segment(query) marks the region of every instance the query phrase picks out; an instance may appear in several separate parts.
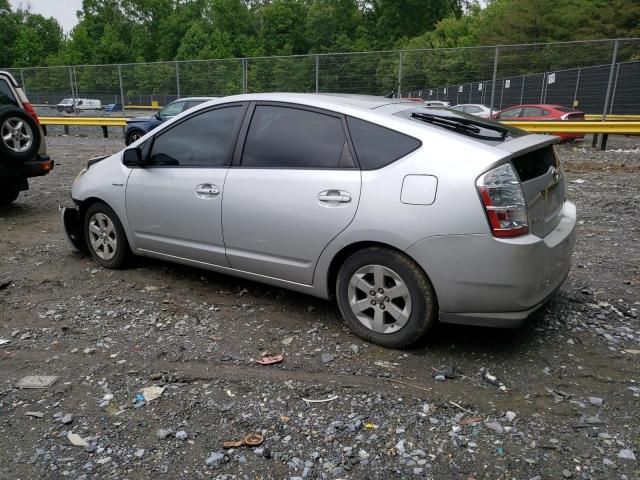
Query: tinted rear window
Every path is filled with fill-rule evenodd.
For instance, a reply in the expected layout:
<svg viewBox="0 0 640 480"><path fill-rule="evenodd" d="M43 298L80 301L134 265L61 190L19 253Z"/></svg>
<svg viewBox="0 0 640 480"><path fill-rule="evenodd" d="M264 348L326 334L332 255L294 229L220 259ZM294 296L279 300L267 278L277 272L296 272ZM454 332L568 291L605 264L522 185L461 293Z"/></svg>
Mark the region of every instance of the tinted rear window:
<svg viewBox="0 0 640 480"><path fill-rule="evenodd" d="M358 160L363 170L373 170L378 169L390 164L414 151L421 146L421 142L414 138L384 127L368 122L359 119L348 117L347 122Z"/></svg>
<svg viewBox="0 0 640 480"><path fill-rule="evenodd" d="M511 160L522 182L538 177L547 173L550 167L558 167L558 163L553 146L546 146L544 148L532 151L516 157Z"/></svg>

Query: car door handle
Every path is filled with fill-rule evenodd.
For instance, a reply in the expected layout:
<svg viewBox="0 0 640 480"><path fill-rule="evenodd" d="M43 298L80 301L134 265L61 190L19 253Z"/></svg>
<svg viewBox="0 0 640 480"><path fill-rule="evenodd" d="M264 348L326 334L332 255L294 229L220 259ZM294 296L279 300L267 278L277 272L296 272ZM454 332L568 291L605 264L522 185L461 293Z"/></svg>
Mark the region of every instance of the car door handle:
<svg viewBox="0 0 640 480"><path fill-rule="evenodd" d="M197 195L201 197L208 198L217 196L220 192L219 188L215 185L209 184L201 184L195 187L195 191Z"/></svg>
<svg viewBox="0 0 640 480"><path fill-rule="evenodd" d="M337 190L329 190L318 193L318 201L325 203L347 203L351 202L351 194L348 192Z"/></svg>

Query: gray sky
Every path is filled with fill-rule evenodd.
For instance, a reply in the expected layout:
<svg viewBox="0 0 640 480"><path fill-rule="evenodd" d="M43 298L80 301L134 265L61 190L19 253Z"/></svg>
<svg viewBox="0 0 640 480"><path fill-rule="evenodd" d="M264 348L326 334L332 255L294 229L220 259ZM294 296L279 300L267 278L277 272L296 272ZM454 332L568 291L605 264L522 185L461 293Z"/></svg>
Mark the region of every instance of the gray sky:
<svg viewBox="0 0 640 480"><path fill-rule="evenodd" d="M14 8L31 6L31 11L42 15L46 17L55 17L67 34L77 23L76 11L81 9L82 4L82 0L10 0L10 4Z"/></svg>

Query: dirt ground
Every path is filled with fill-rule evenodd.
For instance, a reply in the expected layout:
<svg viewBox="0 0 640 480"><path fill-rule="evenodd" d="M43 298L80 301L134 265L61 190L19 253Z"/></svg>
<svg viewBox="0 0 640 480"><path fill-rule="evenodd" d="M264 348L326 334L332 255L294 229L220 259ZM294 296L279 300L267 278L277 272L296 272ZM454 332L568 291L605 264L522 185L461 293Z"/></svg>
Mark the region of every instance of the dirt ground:
<svg viewBox="0 0 640 480"><path fill-rule="evenodd" d="M559 146L569 178L569 198L577 204L579 217L578 238L571 274L556 296L517 331L438 325L423 346L405 351L387 350L361 341L345 328L334 304L252 282L154 260L138 259L123 272L100 269L89 257L71 251L63 237L57 215L58 202L68 199L71 183L88 158L122 149L122 135L116 131L109 140L100 138L99 131L71 130L72 136L60 136L51 128L47 146L57 165L50 175L30 181L30 188L10 207L0 208L0 339L9 340L0 350L0 479L14 479L273 478L380 479L403 478L450 479L640 479L640 319L640 137L611 137L606 153L591 149L590 141ZM14 384L26 375L57 375L60 379L47 389L17 389ZM249 433L262 434L263 444L223 450L223 441L240 439ZM284 363L265 367L254 363L265 351L284 354ZM145 403L138 394L149 385L165 388L160 397ZM455 377L438 382L433 374L443 366L455 368ZM497 377L503 388L487 380L487 374ZM79 437L85 445L71 444Z"/></svg>

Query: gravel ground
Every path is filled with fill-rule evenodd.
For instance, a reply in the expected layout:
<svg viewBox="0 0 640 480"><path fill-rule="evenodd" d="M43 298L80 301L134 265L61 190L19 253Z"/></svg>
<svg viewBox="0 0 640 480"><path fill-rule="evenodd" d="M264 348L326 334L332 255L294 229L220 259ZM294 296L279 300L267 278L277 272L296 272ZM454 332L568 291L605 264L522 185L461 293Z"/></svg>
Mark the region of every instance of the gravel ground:
<svg viewBox="0 0 640 480"><path fill-rule="evenodd" d="M640 244L640 137L611 137L607 153L593 150L588 142L560 146L570 182L569 195L579 206L579 234L572 271L561 291L522 328L512 331L438 325L423 346L407 351L388 350L362 342L344 327L335 305L310 297L222 275L142 258L125 271L99 269L89 257L71 252L62 236L56 210L58 200L68 198L71 182L88 157L120 150L123 141L117 128L110 139L99 138L99 130L71 129L72 136L57 136L51 127L47 145L57 164L52 174L35 180L13 205L0 210L0 339L10 340L0 350L0 478L13 479L274 478L379 479L402 478L451 479L640 479L640 370ZM26 375L57 375L60 379L47 389L16 389L16 382ZM223 449L223 441L243 439L249 432L264 436L262 445ZM283 363L266 367L255 364L264 352L284 354ZM160 397L150 400L145 387L160 387Z"/></svg>

